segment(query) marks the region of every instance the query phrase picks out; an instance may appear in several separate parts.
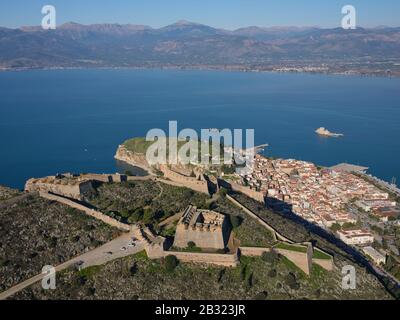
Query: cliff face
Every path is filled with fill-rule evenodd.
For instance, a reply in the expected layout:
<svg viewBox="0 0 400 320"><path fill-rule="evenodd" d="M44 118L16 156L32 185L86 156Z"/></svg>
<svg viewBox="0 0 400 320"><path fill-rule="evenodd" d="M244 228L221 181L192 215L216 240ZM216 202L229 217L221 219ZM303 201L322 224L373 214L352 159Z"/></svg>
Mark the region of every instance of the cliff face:
<svg viewBox="0 0 400 320"><path fill-rule="evenodd" d="M146 159L146 158L145 154L135 153L128 150L127 149L124 145L119 145L119 146L114 157L116 159L125 162L130 165L134 166L139 167L147 171L151 170L151 169Z"/></svg>

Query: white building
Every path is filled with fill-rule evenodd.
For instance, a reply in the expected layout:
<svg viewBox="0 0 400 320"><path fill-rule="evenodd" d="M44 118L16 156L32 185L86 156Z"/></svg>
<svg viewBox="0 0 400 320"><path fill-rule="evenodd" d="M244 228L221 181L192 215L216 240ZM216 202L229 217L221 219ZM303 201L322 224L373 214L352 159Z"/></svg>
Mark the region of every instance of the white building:
<svg viewBox="0 0 400 320"><path fill-rule="evenodd" d="M365 201L361 200L359 200L355 202L356 205L363 210L367 212L370 212L372 208L370 204Z"/></svg>
<svg viewBox="0 0 400 320"><path fill-rule="evenodd" d="M375 240L372 234L366 230L360 229L356 229L354 230L338 231L339 238L344 242L347 244L352 245L362 245L371 243Z"/></svg>
<svg viewBox="0 0 400 320"><path fill-rule="evenodd" d="M372 259L378 265L382 263L383 265L386 261L386 256L383 255L371 246L367 246L369 247L365 247L362 249L364 253Z"/></svg>

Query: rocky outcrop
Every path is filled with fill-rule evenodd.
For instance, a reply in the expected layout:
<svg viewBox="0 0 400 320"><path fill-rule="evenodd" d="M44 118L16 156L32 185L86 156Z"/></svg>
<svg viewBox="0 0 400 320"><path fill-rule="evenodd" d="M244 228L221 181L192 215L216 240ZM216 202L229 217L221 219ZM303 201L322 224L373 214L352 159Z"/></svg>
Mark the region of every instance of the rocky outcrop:
<svg viewBox="0 0 400 320"><path fill-rule="evenodd" d="M331 132L327 129L323 127L318 128L315 132L318 134L318 135L330 137L340 137L344 135L340 133L335 133Z"/></svg>
<svg viewBox="0 0 400 320"><path fill-rule="evenodd" d="M114 157L116 159L124 162L130 165L138 167L147 171L150 171L151 169L146 159L146 155L144 154L136 153L129 150L123 145L119 145L119 146Z"/></svg>

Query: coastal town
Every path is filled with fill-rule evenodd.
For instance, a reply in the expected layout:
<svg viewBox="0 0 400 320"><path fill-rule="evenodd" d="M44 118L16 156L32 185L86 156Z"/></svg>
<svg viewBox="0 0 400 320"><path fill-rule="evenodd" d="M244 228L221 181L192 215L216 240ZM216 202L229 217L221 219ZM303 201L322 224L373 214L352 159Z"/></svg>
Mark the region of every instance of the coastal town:
<svg viewBox="0 0 400 320"><path fill-rule="evenodd" d="M331 168L320 168L309 162L291 159L271 159L256 154L253 171L248 174L240 175L240 184L263 194L267 205L282 212L295 214L302 218L327 230L334 231L345 244L371 247L367 251L377 264L383 262L387 252L380 248L380 252L370 246L374 243L382 243L382 238L373 231L378 225L382 226L399 223L400 210L398 204L389 194L363 178L364 171L368 168L346 164L341 164ZM398 256L398 250L393 246L389 246L389 250Z"/></svg>

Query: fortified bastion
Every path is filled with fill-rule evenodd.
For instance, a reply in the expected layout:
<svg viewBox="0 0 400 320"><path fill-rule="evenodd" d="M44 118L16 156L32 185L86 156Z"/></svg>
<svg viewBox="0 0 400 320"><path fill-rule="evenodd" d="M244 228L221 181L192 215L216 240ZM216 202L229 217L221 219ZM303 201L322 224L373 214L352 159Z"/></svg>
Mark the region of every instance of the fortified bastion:
<svg viewBox="0 0 400 320"><path fill-rule="evenodd" d="M216 212L208 210L200 210L193 206L189 206L184 212L177 225L175 237L173 245L179 248L186 248L189 242L194 242L197 247L208 249L225 249L229 237L230 229L228 225L226 216Z"/></svg>
<svg viewBox="0 0 400 320"><path fill-rule="evenodd" d="M25 191L30 192L49 192L66 197L78 200L83 200L85 196L87 196L94 192L95 192L91 181L72 174L61 174L54 176L50 176L42 178L33 178L28 180L25 185Z"/></svg>

